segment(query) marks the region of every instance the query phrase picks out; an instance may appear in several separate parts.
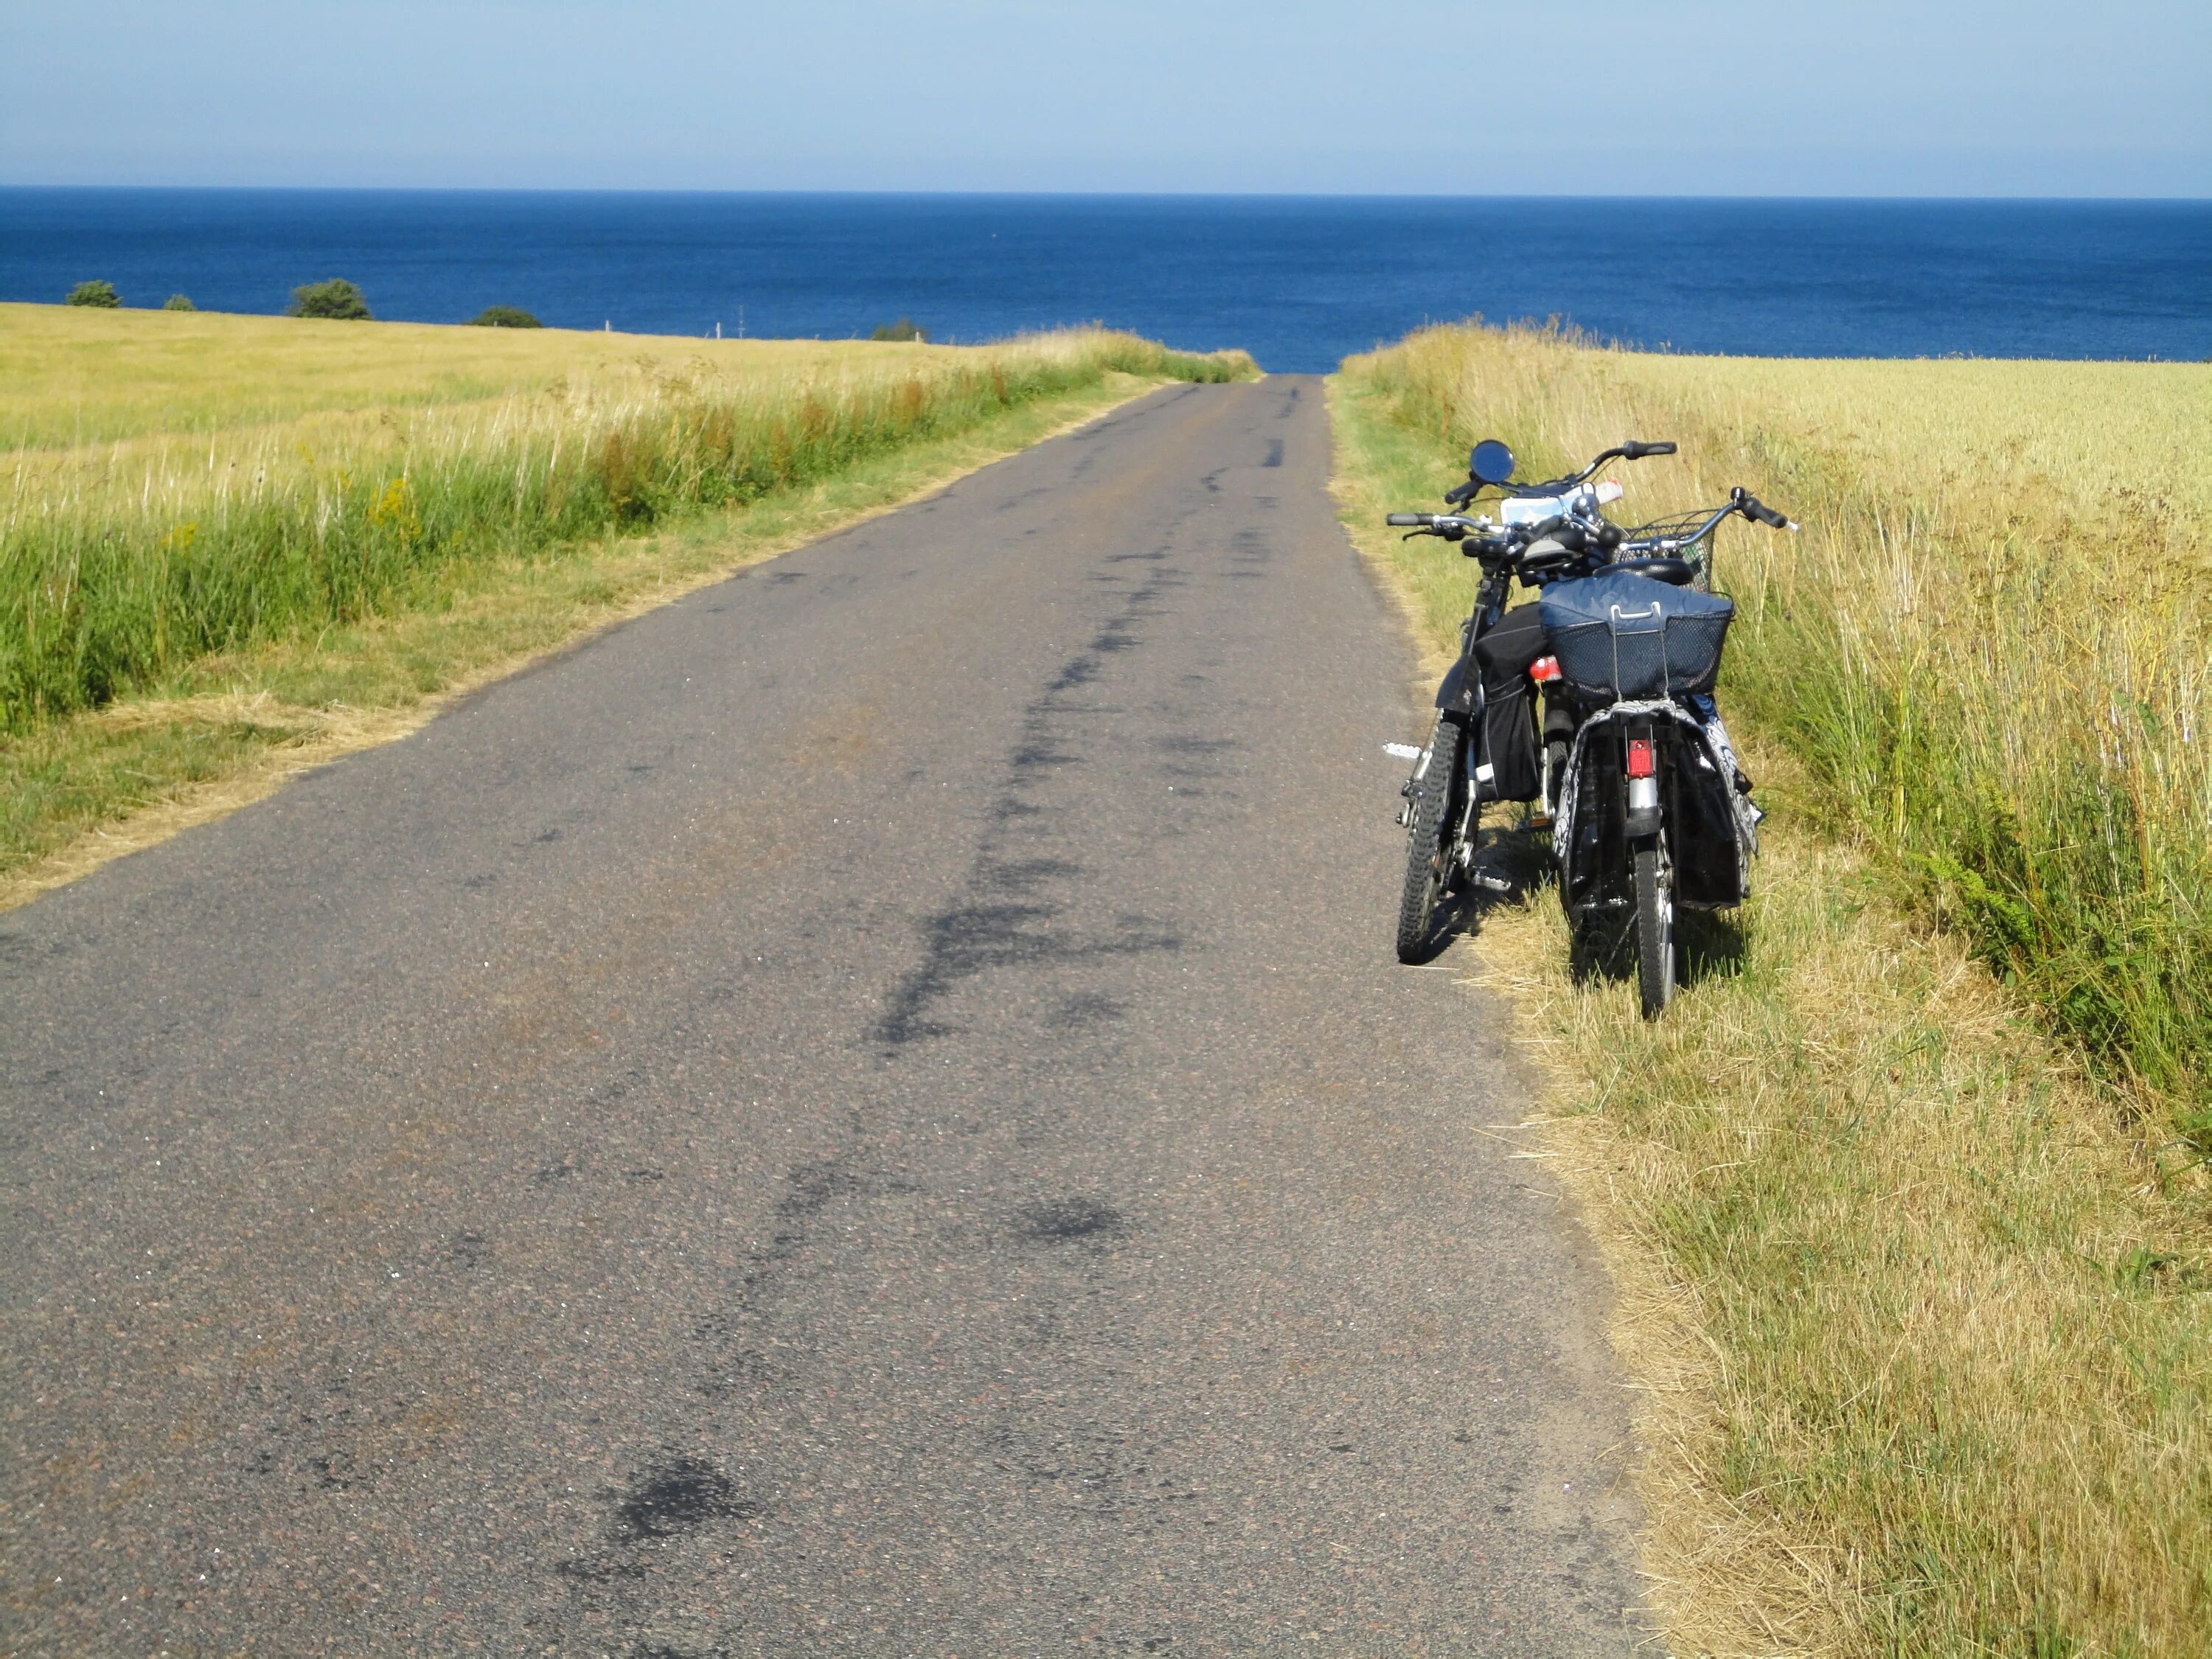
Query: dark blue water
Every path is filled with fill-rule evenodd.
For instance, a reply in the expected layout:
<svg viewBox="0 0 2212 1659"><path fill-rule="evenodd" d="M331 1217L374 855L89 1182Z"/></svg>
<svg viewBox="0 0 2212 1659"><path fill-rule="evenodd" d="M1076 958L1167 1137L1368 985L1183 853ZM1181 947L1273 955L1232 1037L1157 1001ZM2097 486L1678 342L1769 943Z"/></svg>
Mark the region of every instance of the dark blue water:
<svg viewBox="0 0 2212 1659"><path fill-rule="evenodd" d="M942 339L969 340L1094 319L1191 348L1243 345L1273 370L1316 370L1428 320L1558 316L1603 337L1682 350L1778 355L2212 358L2212 203L1829 200L1037 197L45 189L0 188L0 300L58 301L77 280L107 278L131 305L153 305L181 290L204 309L275 313L297 283L340 275L360 283L380 318L453 323L494 302L523 306L552 325L672 333L843 337L907 314Z"/></svg>

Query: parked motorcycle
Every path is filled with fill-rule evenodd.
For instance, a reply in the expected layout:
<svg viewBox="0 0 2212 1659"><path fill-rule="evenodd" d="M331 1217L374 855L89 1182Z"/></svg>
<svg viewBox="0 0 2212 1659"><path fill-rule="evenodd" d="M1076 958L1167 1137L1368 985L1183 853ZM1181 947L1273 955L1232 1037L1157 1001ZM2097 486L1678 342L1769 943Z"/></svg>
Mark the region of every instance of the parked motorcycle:
<svg viewBox="0 0 2212 1659"><path fill-rule="evenodd" d="M1468 507L1487 489L1500 491L1496 517L1397 513L1389 524L1449 540L1481 563L1482 575L1457 659L1437 691L1436 725L1402 791L1410 845L1396 935L1400 959L1418 962L1431 951L1446 899L1459 884L1503 890L1510 884L1475 866L1481 809L1493 799L1526 801L1530 828L1550 828L1564 904L1581 955L1602 956L1632 927L1642 1012L1655 1018L1672 999L1680 969L1676 908L1729 908L1746 897L1759 816L1712 696L1734 602L1711 592L1712 545L1719 526L1736 514L1780 529L1796 526L1740 488L1719 507L1624 530L1601 510L1622 494L1617 483L1590 482L1607 463L1674 453L1674 444L1630 441L1605 451L1574 476L1517 487L1510 448L1489 439L1471 452L1468 482L1447 495L1449 506ZM1534 605L1505 609L1515 579L1540 594Z"/></svg>

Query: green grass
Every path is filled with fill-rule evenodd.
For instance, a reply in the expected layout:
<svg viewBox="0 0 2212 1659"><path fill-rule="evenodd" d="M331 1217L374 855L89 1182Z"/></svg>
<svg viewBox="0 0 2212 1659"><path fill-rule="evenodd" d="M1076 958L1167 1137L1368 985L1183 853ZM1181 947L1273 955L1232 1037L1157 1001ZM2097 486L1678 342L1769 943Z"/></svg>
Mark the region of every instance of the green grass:
<svg viewBox="0 0 2212 1659"><path fill-rule="evenodd" d="M106 445L18 449L0 509L0 878L68 854L129 814L228 781L247 788L280 758L320 756L396 727L388 718L684 585L874 510L1162 380L1249 375L1249 359L1175 353L1130 337L1081 330L977 348L750 342L717 358L602 361L603 337L531 333L499 397L440 402L452 381L424 367L425 334L452 343L459 369L480 370L487 331L401 329L380 371L373 349L382 326L224 318L196 360L209 384L191 388L173 352L149 364L159 395L133 392L127 359L103 356L88 396L137 429ZM223 388L265 401L276 371L257 359L237 381L224 343L246 323L264 355L295 331L304 380L341 346L359 392L376 382L401 402L224 424ZM50 375L11 395L16 428L51 428L68 397ZM142 323L135 313L76 313L33 331L64 356L100 325ZM580 349L570 374L550 375L565 343ZM0 311L0 338L24 310Z"/></svg>
<svg viewBox="0 0 2212 1659"><path fill-rule="evenodd" d="M1340 501L1350 532L1400 593L1425 645L1447 649L1472 592L1468 562L1434 541L1402 544L1380 524L1387 510L1428 507L1461 473L1469 438L1495 431L1541 469L1630 436L1681 440L1683 458L1615 470L1650 516L1745 484L1813 526L1801 542L1734 528L1720 546L1721 576L1746 602L1722 688L1770 810L1751 905L1708 939L1698 973L1662 1022L1640 1020L1632 986L1570 976L1565 924L1548 891L1486 917L1475 951L1558 1080L1544 1143L1610 1260L1621 1295L1615 1335L1638 1390L1649 1571L1676 1652L1737 1655L2184 1656L2204 1653L2212 1618L2212 1243L2203 1174L2167 1139L2180 1112L2110 1054L2052 1040L2066 1025L2035 974L2017 972L1962 913L1918 872L1891 794L1858 793L1838 744L1802 712L1832 705L1834 617L1905 595L1936 613L1914 627L1960 629L1953 581L1968 590L2006 542L1960 544L2072 399L2133 413L2066 448L2068 481L2031 489L2011 533L2045 526L2039 502L2095 501L2100 441L2149 456L2134 470L2190 523L2183 442L2149 444L2144 426L2191 430L2188 377L2100 376L2104 365L1766 364L1590 352L1553 337L1441 331L1348 365L1334 384ZM1990 682L1960 694L1990 719L2009 635L1990 641L1987 659L1914 635ZM2127 602L2112 628L2149 644L2190 619L2159 598ZM2079 592L2092 566L2087 519L2079 538L2044 550L2049 580ZM2029 750L2047 702L2025 699L1992 729ZM2045 646L2050 672L2084 672L2066 624ZM1887 563L1857 542L1856 514L1881 507ZM1880 660L1852 665L1859 697L1900 683ZM1936 694L1911 716L1924 735L1965 705Z"/></svg>

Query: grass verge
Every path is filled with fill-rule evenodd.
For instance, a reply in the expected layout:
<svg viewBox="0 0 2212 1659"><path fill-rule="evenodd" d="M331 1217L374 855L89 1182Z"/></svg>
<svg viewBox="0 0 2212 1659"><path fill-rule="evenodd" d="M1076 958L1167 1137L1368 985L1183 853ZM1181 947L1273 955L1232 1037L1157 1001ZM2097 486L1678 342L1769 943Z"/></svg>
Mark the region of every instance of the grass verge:
<svg viewBox="0 0 2212 1659"><path fill-rule="evenodd" d="M845 346L827 348L833 384L803 351L771 352L769 375L749 379L743 362L704 398L696 379L646 406L659 423L658 451L641 439L635 399L605 403L561 388L571 427L524 434L464 404L464 424L434 447L419 425L396 441L377 410L339 415L358 471L346 486L358 534L387 534L373 515L398 484L418 520L383 580L355 605L322 604L312 582L286 596L283 583L257 583L266 556L287 559L286 515L313 509L321 462L283 454L302 422L251 425L239 441L278 477L262 507L237 514L246 533L203 544L240 554L216 563L243 620L186 649L149 651L135 669L56 709L23 707L0 736L0 908L268 791L294 770L412 730L447 699L608 622L648 608L732 569L905 501L1171 379L1249 374L1249 361L1185 358L1125 337L1083 334L975 350L880 346L856 378ZM143 571L180 504L210 501L205 477L171 478L168 506L152 509L158 473L133 503L127 480L148 459L128 443L18 458L15 527L35 532L0 550L0 587L15 578L16 644L66 607L93 566L52 557L66 532L79 550L106 541L96 566L126 592L106 614L131 617L130 594L154 590ZM744 489L704 490L693 467L700 431L749 397L767 460L784 453L787 471ZM562 477L562 439L584 471L570 495L598 494L598 507L580 520L518 509L512 476L503 501L473 489L501 453ZM606 511L603 441L627 433L638 477L673 479L644 513ZM94 487L39 494L27 481L89 475ZM875 430L839 434L837 420L851 411L885 417ZM933 386L913 365L923 351L947 366ZM226 439L198 434L192 444L223 458ZM510 404L550 397L543 388L507 393ZM457 476L471 487L441 494L438 479ZM442 512L448 529L434 539L426 522ZM196 603L189 580L171 590Z"/></svg>
<svg viewBox="0 0 2212 1659"><path fill-rule="evenodd" d="M1964 932L1931 928L1883 852L1838 836L1832 777L1794 757L1787 731L1764 719L1743 736L1772 815L1750 906L1705 939L1692 984L1662 1023L1638 1019L1632 987L1570 978L1565 928L1534 843L1516 847L1531 891L1486 915L1474 944L1482 979L1511 994L1525 1039L1552 1070L1559 1108L1544 1125L1547 1149L1607 1254L1620 1291L1613 1334L1638 1390L1648 1574L1675 1651L1733 1655L2156 1656L2203 1653L2212 1619L2212 1258L2200 1183L2161 1162L2103 1076L2049 1041L2032 986L1997 982ZM1340 499L1348 528L1401 599L1424 647L1441 654L1472 596L1468 563L1433 541L1401 544L1379 526L1383 512L1433 503L1464 457L1463 433L1417 419L1355 359L1334 384ZM1541 389L1531 377L1503 382L1528 393L1530 407L1495 402L1498 428L1538 452ZM1731 679L1790 636L1752 635L1731 664ZM1819 499L1771 493L1809 518Z"/></svg>

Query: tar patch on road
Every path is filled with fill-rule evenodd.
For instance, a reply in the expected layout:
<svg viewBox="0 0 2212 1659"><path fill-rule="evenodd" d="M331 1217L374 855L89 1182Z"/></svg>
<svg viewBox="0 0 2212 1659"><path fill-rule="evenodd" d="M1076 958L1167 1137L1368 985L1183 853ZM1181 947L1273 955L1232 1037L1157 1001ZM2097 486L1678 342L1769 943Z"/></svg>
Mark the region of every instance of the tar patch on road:
<svg viewBox="0 0 2212 1659"><path fill-rule="evenodd" d="M608 1549L562 1561L554 1569L560 1577L580 1585L605 1586L645 1577L648 1563L637 1547L688 1537L717 1522L752 1521L763 1513L759 1506L742 1498L734 1481L713 1464L687 1454L665 1454L634 1473L625 1486L603 1491L599 1496L609 1508L603 1532Z"/></svg>
<svg viewBox="0 0 2212 1659"><path fill-rule="evenodd" d="M671 1537L691 1532L714 1520L749 1519L758 1514L757 1505L738 1500L734 1483L711 1465L693 1456L674 1456L640 1471L616 1504L611 1530L611 1541L623 1543Z"/></svg>
<svg viewBox="0 0 2212 1659"><path fill-rule="evenodd" d="M1128 1224L1118 1210L1094 1198L1074 1197L1030 1203L1020 1210L1021 1237L1032 1242L1060 1243L1118 1234L1128 1231Z"/></svg>

